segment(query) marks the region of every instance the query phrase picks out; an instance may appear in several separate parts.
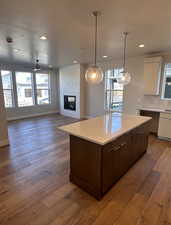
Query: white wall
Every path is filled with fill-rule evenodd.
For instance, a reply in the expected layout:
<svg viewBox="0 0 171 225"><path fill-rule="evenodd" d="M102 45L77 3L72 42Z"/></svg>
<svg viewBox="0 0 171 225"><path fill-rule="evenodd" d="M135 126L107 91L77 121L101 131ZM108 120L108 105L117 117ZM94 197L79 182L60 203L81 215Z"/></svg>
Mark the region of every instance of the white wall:
<svg viewBox="0 0 171 225"><path fill-rule="evenodd" d="M127 64L127 69L131 75L131 81L126 87L125 85L124 96L124 113L132 114L136 114L137 113L137 109L142 103L144 88L144 81L143 77L144 69L144 57L135 57L137 58L132 58L128 59Z"/></svg>
<svg viewBox="0 0 171 225"><path fill-rule="evenodd" d="M66 66L59 69L59 73L60 93L60 113L63 115L72 117L77 118L82 118L84 113L84 80L83 78L84 72L83 66L82 66L79 64L73 64L75 65ZM64 107L64 95L71 95L76 96L76 111L69 110L65 110Z"/></svg>
<svg viewBox="0 0 171 225"><path fill-rule="evenodd" d="M46 115L46 114L59 112L59 92L58 94L59 84L58 71L56 70L51 71L47 70L43 71L45 72L49 72L50 73L51 91L51 104L45 105L38 105L26 107L22 107L8 108L6 109L7 119L9 120L23 118L40 115ZM14 71L28 72L32 71L32 70L28 68L28 69L22 66L16 65L0 65L0 69L3 70L9 70L13 72L13 76L14 75Z"/></svg>
<svg viewBox="0 0 171 225"><path fill-rule="evenodd" d="M96 85L92 85L86 82L85 83L85 116L89 118L90 117L92 117L96 116L103 115L105 111L104 108L104 82L101 83Z"/></svg>
<svg viewBox="0 0 171 225"><path fill-rule="evenodd" d="M4 102L3 93L2 87L1 76L0 78L0 147L7 145L8 145L8 134L7 127L6 114L4 106Z"/></svg>

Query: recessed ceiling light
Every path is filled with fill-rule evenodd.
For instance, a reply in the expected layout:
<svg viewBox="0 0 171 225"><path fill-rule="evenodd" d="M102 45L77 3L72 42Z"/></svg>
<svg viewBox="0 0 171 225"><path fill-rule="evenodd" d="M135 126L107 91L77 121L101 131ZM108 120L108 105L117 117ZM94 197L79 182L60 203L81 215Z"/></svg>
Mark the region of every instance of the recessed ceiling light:
<svg viewBox="0 0 171 225"><path fill-rule="evenodd" d="M75 64L79 62L76 60L74 60L73 63L75 63Z"/></svg>
<svg viewBox="0 0 171 225"><path fill-rule="evenodd" d="M103 58L107 58L109 56L105 55L104 54Z"/></svg>
<svg viewBox="0 0 171 225"><path fill-rule="evenodd" d="M45 36L40 36L40 39L43 40L47 40L47 37Z"/></svg>
<svg viewBox="0 0 171 225"><path fill-rule="evenodd" d="M14 49L15 52L19 52L21 50L18 49Z"/></svg>
<svg viewBox="0 0 171 225"><path fill-rule="evenodd" d="M146 46L144 44L140 44L139 47L142 48Z"/></svg>

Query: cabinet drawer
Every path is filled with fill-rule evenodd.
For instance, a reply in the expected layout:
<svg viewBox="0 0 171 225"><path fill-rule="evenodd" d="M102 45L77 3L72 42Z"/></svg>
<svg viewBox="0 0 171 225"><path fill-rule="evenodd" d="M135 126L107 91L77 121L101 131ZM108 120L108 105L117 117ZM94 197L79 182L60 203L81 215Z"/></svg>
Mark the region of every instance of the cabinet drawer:
<svg viewBox="0 0 171 225"><path fill-rule="evenodd" d="M115 149L113 148L116 148L122 145L122 146L128 142L130 137L130 134L126 134L124 135L120 137L119 137L113 141L107 144L103 147L104 151L110 152L111 151Z"/></svg>

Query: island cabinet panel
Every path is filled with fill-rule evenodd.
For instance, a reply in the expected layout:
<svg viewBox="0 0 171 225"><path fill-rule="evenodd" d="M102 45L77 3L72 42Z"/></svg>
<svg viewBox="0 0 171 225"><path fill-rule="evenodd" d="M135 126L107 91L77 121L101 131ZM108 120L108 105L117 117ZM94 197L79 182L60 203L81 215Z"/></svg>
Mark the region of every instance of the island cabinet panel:
<svg viewBox="0 0 171 225"><path fill-rule="evenodd" d="M83 139L72 135L70 135L70 180L77 185L98 199L101 199L103 196L121 176L123 176L127 171L146 151L148 144L149 122L147 122L134 129L110 142L104 145L100 145Z"/></svg>
<svg viewBox="0 0 171 225"><path fill-rule="evenodd" d="M137 128L134 129L131 133L131 155L132 155L131 159L132 163L133 163L139 159L146 151L148 144L148 139L150 127L150 122L146 123Z"/></svg>
<svg viewBox="0 0 171 225"><path fill-rule="evenodd" d="M102 156L103 161L102 162L103 167L102 170L102 177L103 183L102 190L104 194L121 176L127 171L130 166L131 154L130 156L131 138L131 134L127 134L120 137L114 141L108 144L103 147Z"/></svg>
<svg viewBox="0 0 171 225"><path fill-rule="evenodd" d="M101 146L99 145L85 140L71 135L70 138L70 180L97 198L101 198Z"/></svg>

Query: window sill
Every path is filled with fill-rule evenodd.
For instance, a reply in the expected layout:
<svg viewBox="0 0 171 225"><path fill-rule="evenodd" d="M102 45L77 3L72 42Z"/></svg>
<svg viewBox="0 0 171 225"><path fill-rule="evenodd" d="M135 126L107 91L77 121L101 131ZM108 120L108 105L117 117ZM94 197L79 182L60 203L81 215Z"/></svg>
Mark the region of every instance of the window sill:
<svg viewBox="0 0 171 225"><path fill-rule="evenodd" d="M166 101L171 101L171 98L161 98L161 100Z"/></svg>

